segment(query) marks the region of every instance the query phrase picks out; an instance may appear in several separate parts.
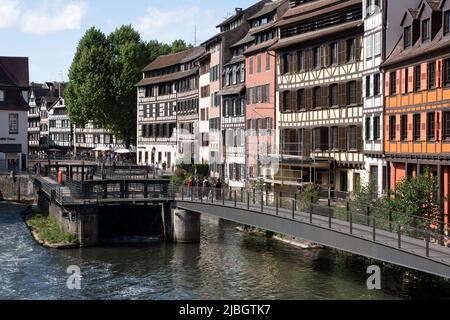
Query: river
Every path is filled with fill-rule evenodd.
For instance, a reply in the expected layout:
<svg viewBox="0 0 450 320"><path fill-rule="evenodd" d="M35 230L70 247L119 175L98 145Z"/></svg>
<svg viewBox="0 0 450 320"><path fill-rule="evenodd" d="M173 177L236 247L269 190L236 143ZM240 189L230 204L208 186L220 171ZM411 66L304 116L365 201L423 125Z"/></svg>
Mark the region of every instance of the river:
<svg viewBox="0 0 450 320"><path fill-rule="evenodd" d="M166 243L146 247L116 248L95 248L59 251L45 249L34 242L19 213L22 207L0 202L0 299L156 299L304 299L390 299L443 298L450 297L448 287L433 279L425 284L401 280L396 272L383 268L382 291L369 291L366 286L366 264L364 259L353 257L327 249L304 250L273 240L241 233L236 230L236 225L228 222L207 219L202 221L201 243L196 245L177 245ZM69 290L66 285L68 267L74 265L79 266L82 274L81 290Z"/></svg>

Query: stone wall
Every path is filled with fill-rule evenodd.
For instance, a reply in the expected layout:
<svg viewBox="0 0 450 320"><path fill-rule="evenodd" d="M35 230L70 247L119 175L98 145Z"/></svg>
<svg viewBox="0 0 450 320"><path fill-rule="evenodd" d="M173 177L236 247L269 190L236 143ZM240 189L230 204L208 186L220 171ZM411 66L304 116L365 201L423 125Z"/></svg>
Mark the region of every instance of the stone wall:
<svg viewBox="0 0 450 320"><path fill-rule="evenodd" d="M21 201L34 201L35 194L34 190L33 179L26 175L16 177L16 181L15 183L9 175L0 175L0 200Z"/></svg>

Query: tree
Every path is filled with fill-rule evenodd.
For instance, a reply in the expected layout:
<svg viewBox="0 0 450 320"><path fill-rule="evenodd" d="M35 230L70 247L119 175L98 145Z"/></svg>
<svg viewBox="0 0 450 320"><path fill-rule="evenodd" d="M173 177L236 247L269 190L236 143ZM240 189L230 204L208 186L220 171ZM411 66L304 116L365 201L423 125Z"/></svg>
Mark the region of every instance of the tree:
<svg viewBox="0 0 450 320"><path fill-rule="evenodd" d="M128 147L134 142L136 134L137 109L136 111L137 99L136 85L142 77L142 70L148 63L152 62L159 56L182 51L193 46L187 44L182 40L176 40L170 45L164 44L154 40L147 43L142 40L139 33L127 24L118 28L107 37L98 29L90 28L79 42L76 53L69 71L69 83L66 93L66 100L71 120L76 125L83 126L91 121L95 124L111 130L114 134L123 139Z"/></svg>

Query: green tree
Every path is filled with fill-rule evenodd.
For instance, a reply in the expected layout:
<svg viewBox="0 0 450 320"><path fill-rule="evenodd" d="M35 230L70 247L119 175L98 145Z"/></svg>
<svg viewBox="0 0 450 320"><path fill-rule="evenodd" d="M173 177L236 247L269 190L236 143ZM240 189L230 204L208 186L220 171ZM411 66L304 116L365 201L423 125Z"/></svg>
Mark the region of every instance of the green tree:
<svg viewBox="0 0 450 320"><path fill-rule="evenodd" d="M80 41L69 72L69 85L66 92L66 99L71 119L76 125L83 126L92 121L96 124L111 130L118 136L123 139L128 147L134 142L136 135L137 100L136 85L142 77L142 70L146 65L162 55L183 51L190 47L182 40L176 40L170 45L153 40L147 43L142 40L139 33L127 24L118 28L107 37L99 30L95 28L89 29Z"/></svg>

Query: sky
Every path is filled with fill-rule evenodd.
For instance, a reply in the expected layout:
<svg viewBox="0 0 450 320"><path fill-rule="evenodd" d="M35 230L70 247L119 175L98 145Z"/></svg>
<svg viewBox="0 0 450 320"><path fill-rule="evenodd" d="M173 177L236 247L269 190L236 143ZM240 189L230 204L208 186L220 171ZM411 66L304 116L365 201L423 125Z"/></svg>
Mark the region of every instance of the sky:
<svg viewBox="0 0 450 320"><path fill-rule="evenodd" d="M195 32L197 28L197 45L217 33L216 26L228 16L232 15L236 8L246 8L258 0L100 0L0 0L0 56L16 56L29 57L30 71L30 82L61 81L68 81L67 74L79 41L87 29L94 26L107 34L124 24L130 24L138 30L145 41L154 40L169 43L177 39L182 39L189 43L195 44Z"/></svg>

